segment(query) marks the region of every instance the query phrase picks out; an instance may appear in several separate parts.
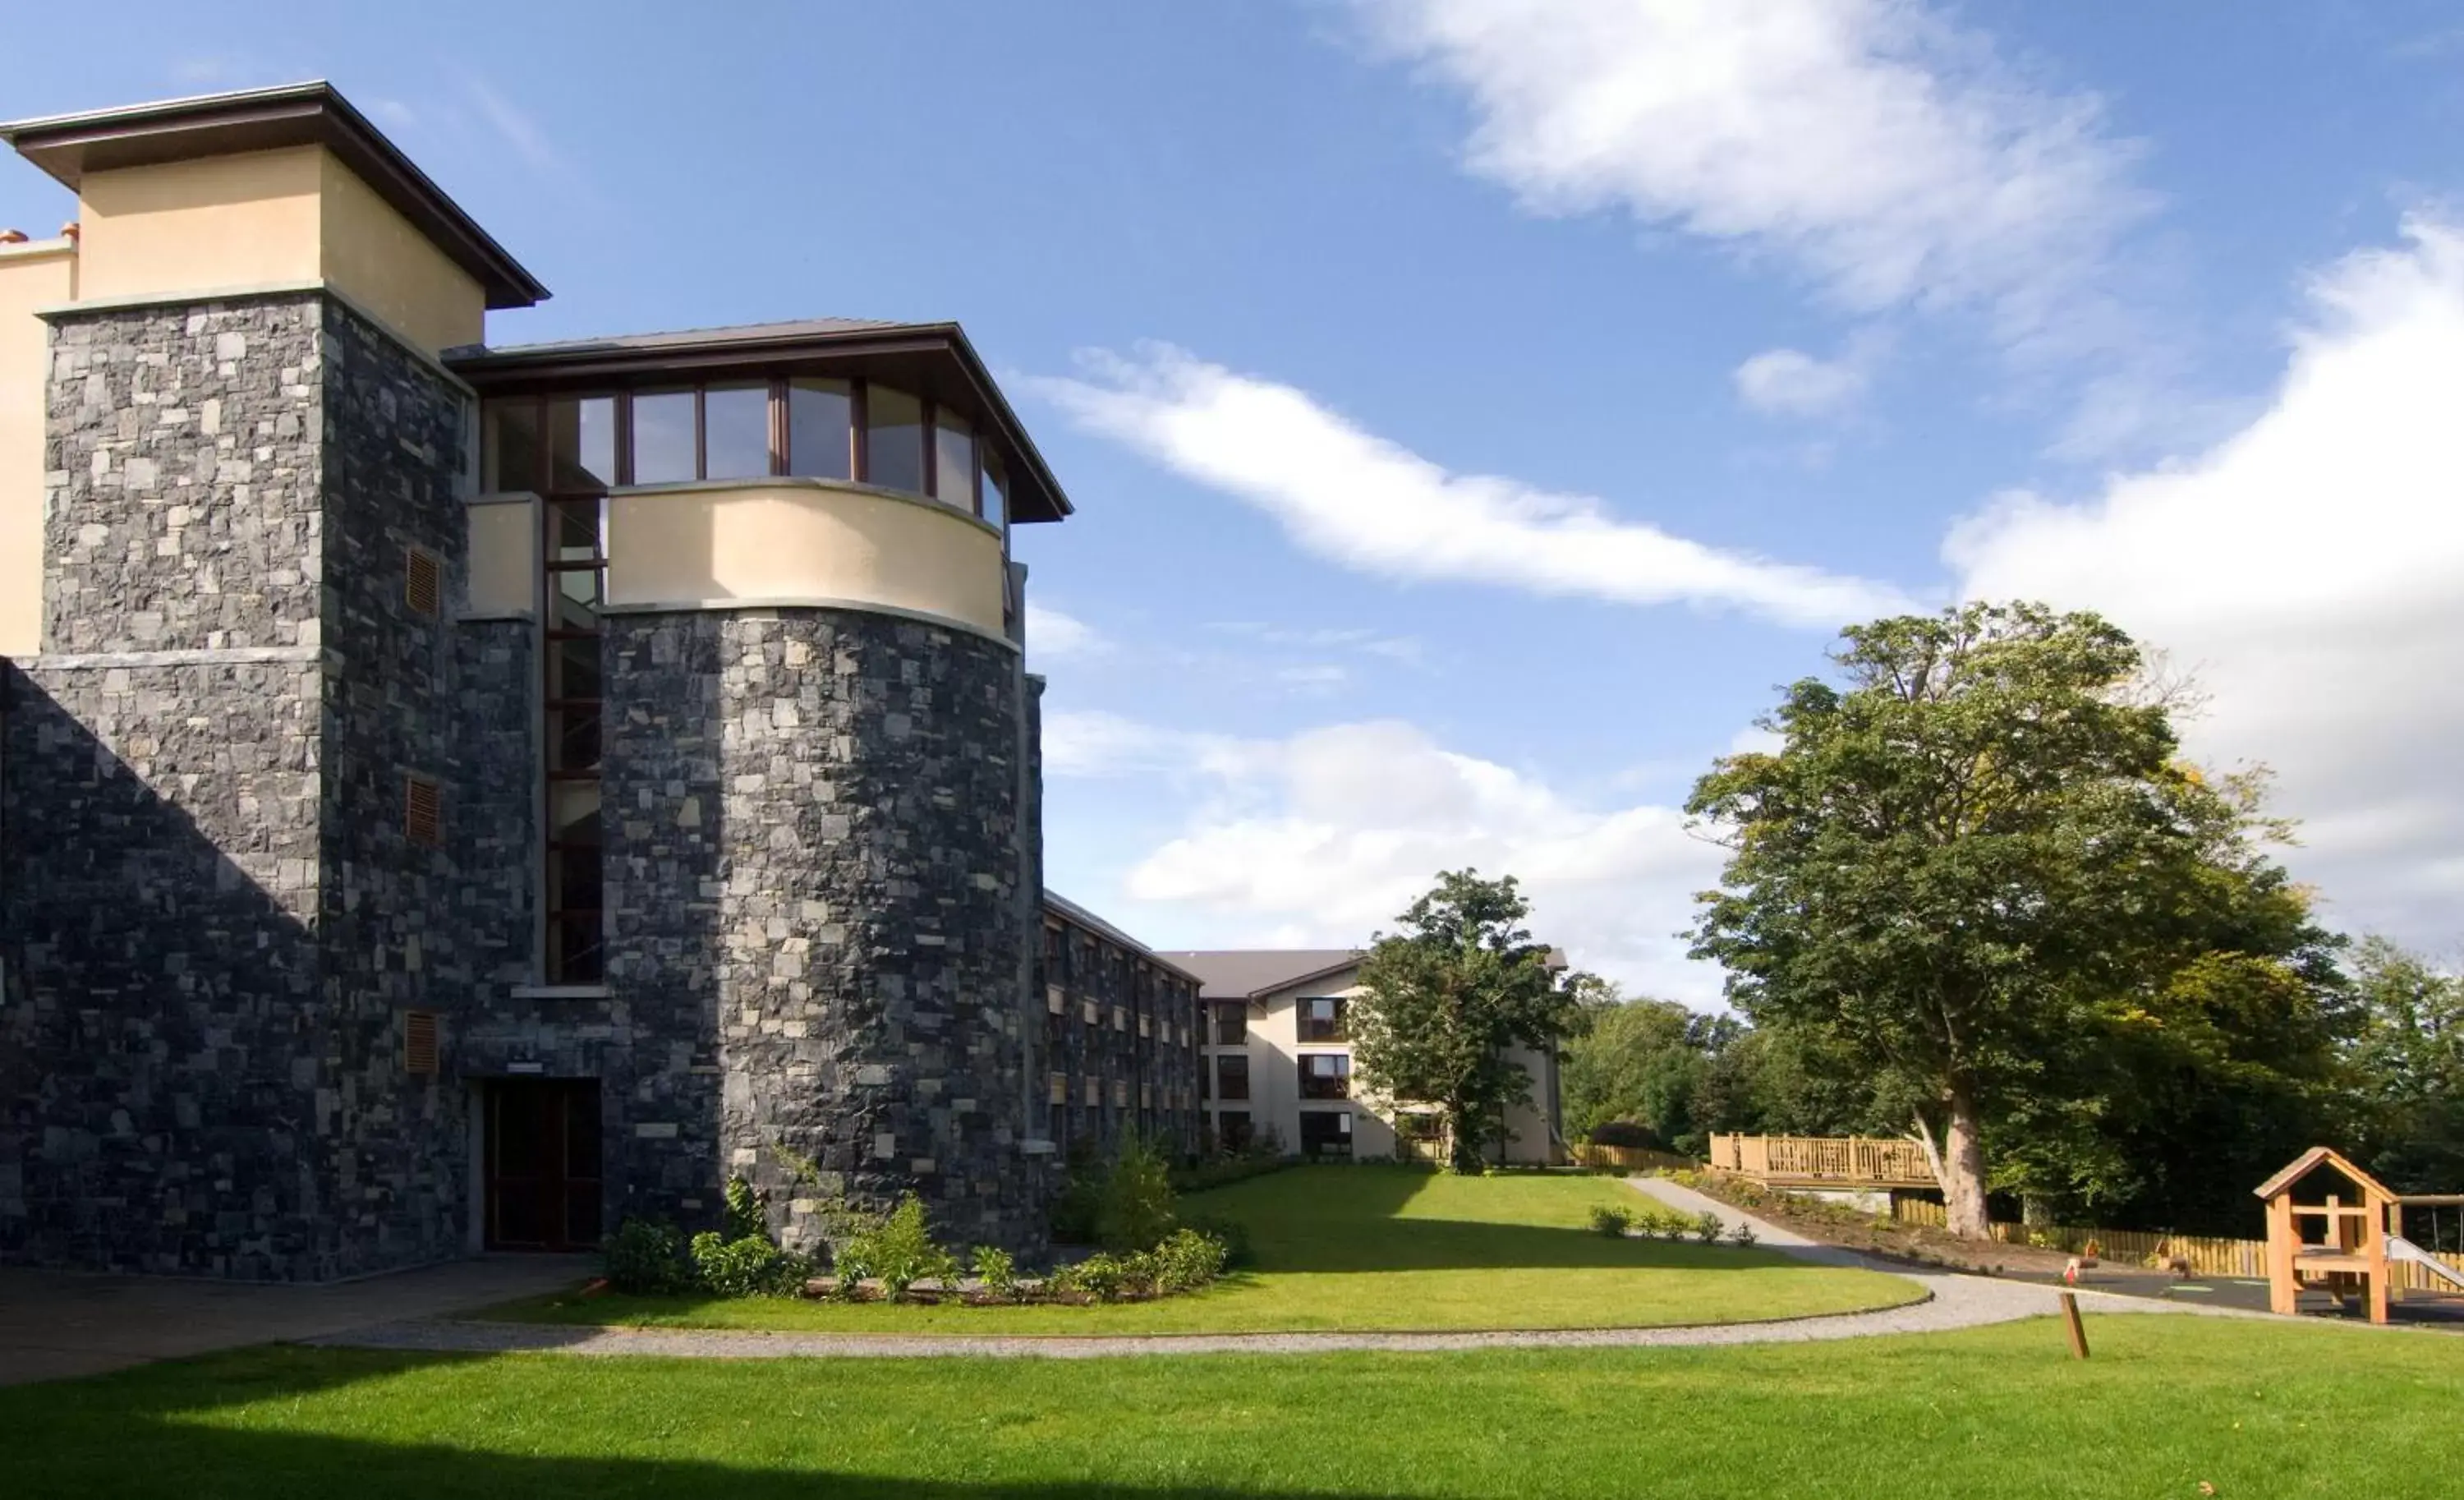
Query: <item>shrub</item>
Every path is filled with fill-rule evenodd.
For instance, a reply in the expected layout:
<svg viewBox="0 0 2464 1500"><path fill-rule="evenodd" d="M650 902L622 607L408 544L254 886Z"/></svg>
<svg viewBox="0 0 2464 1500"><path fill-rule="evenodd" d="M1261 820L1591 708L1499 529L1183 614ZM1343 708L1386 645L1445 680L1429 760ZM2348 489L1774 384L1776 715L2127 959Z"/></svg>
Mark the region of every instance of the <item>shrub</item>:
<svg viewBox="0 0 2464 1500"><path fill-rule="evenodd" d="M622 1293L649 1295L670 1294L687 1290L692 1280L687 1268L684 1244L678 1230L670 1223L627 1219L608 1239L603 1249L605 1271L611 1287Z"/></svg>
<svg viewBox="0 0 2464 1500"><path fill-rule="evenodd" d="M1095 1301L1108 1303L1119 1301L1125 1281L1125 1270L1119 1259L1108 1253L1099 1253L1057 1270L1047 1280L1047 1287L1063 1292L1083 1294Z"/></svg>
<svg viewBox="0 0 2464 1500"><path fill-rule="evenodd" d="M760 1195L746 1178L736 1176L729 1179L724 1189L725 1239L732 1242L749 1238L769 1238L765 1205Z"/></svg>
<svg viewBox="0 0 2464 1500"><path fill-rule="evenodd" d="M1202 1215L1184 1220L1183 1232L1193 1231L1217 1242L1222 1247L1225 1268L1239 1268L1251 1264L1253 1258L1250 1239L1245 1224L1239 1220L1218 1215Z"/></svg>
<svg viewBox="0 0 2464 1500"><path fill-rule="evenodd" d="M1594 1125L1588 1136L1589 1142L1598 1146L1652 1150L1664 1150L1664 1144L1657 1135L1646 1126L1633 1121L1612 1120Z"/></svg>
<svg viewBox="0 0 2464 1500"><path fill-rule="evenodd" d="M1152 1253L1156 1264L1155 1284L1157 1290L1170 1294L1200 1290L1220 1278L1228 1261L1228 1247L1220 1240L1192 1228L1181 1228L1161 1242Z"/></svg>
<svg viewBox="0 0 2464 1500"><path fill-rule="evenodd" d="M870 1222L848 1238L834 1257L843 1293L852 1294L852 1283L868 1276L879 1280L891 1300L900 1302L919 1280L938 1280L945 1288L954 1287L959 1278L956 1257L933 1241L921 1201L912 1192L904 1196L890 1215Z"/></svg>
<svg viewBox="0 0 2464 1500"><path fill-rule="evenodd" d="M977 1246L973 1252L974 1270L985 1292L1001 1300L1016 1302L1024 1300L1023 1288L1017 1275L1015 1258L1007 1252L993 1246Z"/></svg>
<svg viewBox="0 0 2464 1500"><path fill-rule="evenodd" d="M1682 1238L1694 1224L1694 1217L1665 1205L1647 1206L1638 1217L1639 1227L1650 1238L1672 1241Z"/></svg>
<svg viewBox="0 0 2464 1500"><path fill-rule="evenodd" d="M1705 1245L1713 1244L1721 1238L1725 1227L1722 1216L1713 1210L1703 1210L1695 1216L1692 1228L1696 1238Z"/></svg>
<svg viewBox="0 0 2464 1500"><path fill-rule="evenodd" d="M1728 1238L1731 1243L1741 1247L1749 1247L1756 1244L1757 1236L1750 1223L1742 1219L1728 1230Z"/></svg>
<svg viewBox="0 0 2464 1500"><path fill-rule="evenodd" d="M691 1243L691 1253L700 1286L713 1295L729 1298L794 1294L811 1269L804 1257L785 1252L761 1236L744 1236L731 1241L714 1230L695 1235Z"/></svg>
<svg viewBox="0 0 2464 1500"><path fill-rule="evenodd" d="M1593 1205L1590 1211L1591 1227L1597 1233L1614 1238L1623 1238L1635 1221L1635 1214L1627 1208L1602 1204Z"/></svg>
<svg viewBox="0 0 2464 1500"><path fill-rule="evenodd" d="M1096 1218L1096 1238L1104 1249L1115 1255L1127 1255L1155 1245L1176 1228L1175 1197L1167 1165L1159 1152L1133 1128L1125 1130L1102 1183Z"/></svg>

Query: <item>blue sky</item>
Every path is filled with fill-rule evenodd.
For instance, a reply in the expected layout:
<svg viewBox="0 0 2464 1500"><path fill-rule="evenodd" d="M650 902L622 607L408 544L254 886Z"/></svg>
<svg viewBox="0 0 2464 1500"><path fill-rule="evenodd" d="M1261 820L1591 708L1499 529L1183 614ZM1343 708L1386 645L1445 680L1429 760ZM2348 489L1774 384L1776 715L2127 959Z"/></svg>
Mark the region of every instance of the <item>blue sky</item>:
<svg viewBox="0 0 2464 1500"><path fill-rule="evenodd" d="M1019 539L1034 573L1033 664L1047 674L1050 881L1162 946L1362 939L1443 865L1516 871L1533 888L1540 931L1630 985L1707 1003L1718 987L1674 937L1718 862L1673 807L1847 619L1973 594L2097 607L2170 653L2205 691L2192 748L2216 763L2266 761L2306 836L2288 855L2338 924L2442 948L2464 923L2464 15L2451 3L1971 4L1502 0L984 4L114 6L103 49L88 11L14 18L0 90L11 118L313 77L331 77L557 292L543 307L492 320L495 342L828 315L960 320L1008 387L1081 513ZM47 233L73 206L24 167L0 173L0 222Z"/></svg>

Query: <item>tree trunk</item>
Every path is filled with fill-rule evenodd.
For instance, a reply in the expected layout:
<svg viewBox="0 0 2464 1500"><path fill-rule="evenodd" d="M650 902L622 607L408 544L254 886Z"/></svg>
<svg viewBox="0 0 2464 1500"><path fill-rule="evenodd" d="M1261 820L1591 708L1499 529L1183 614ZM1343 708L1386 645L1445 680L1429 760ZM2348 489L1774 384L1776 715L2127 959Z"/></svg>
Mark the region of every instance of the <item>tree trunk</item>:
<svg viewBox="0 0 2464 1500"><path fill-rule="evenodd" d="M1948 1119L1939 1175L1947 1205L1947 1228L1960 1239L1989 1240L1991 1232L1977 1107L1970 1087L1964 1081L1953 1081L1947 1095Z"/></svg>

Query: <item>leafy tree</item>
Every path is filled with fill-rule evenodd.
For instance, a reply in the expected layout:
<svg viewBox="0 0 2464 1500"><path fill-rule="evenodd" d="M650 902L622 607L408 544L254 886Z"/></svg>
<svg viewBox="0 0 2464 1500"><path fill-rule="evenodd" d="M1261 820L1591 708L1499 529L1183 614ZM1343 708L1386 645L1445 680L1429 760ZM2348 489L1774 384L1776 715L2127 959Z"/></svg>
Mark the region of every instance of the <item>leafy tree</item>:
<svg viewBox="0 0 2464 1500"><path fill-rule="evenodd" d="M2306 905L2255 846L2282 828L2258 817L2255 781L2216 785L2180 762L2166 698L2145 692L2142 651L2104 619L2015 603L1894 618L1849 629L1833 657L1845 685L1808 678L1792 686L1764 726L1782 737L1778 751L1727 756L1696 784L1687 808L1731 848L1722 889L1703 894L1693 951L1727 966L1731 1002L1751 1018L1835 1045L1877 1100L1909 1098L1916 1133L1935 1158L1955 1231L1986 1235L1989 1131L2019 1175L2121 1186L2128 1149L2113 1113L2127 1105L2141 1125L2157 1118L2139 1091L2169 1070L2307 1091L2336 1037L2332 938L2308 922Z"/></svg>
<svg viewBox="0 0 2464 1500"><path fill-rule="evenodd" d="M2351 1057L2357 1088L2363 1092L2372 1164L2392 1186L2404 1191L2441 1193L2464 1191L2464 976L2442 972L2421 958L2382 938L2368 938L2356 946L2351 964L2365 1020Z"/></svg>
<svg viewBox="0 0 2464 1500"><path fill-rule="evenodd" d="M1719 1114L1723 1095L1714 1083L1723 1054L1744 1032L1744 1025L1732 1016L1701 1014L1678 1003L1649 999L1623 1000L1609 986L1610 1003L1585 1004L1586 1027L1568 1043L1561 1075L1564 1105L1569 1132L1581 1136L1611 1121L1641 1127L1660 1147L1700 1155L1711 1131L1738 1128Z"/></svg>
<svg viewBox="0 0 2464 1500"><path fill-rule="evenodd" d="M1400 933L1378 935L1360 971L1352 1046L1355 1067L1366 1085L1393 1098L1439 1105L1451 1130L1453 1169L1479 1171L1484 1145L1504 1136L1504 1111L1529 1091L1529 1071L1507 1056L1509 1047L1554 1049L1577 1025L1578 996L1593 987L1579 979L1561 982L1548 966L1548 950L1522 926L1529 911L1512 877L1487 881L1469 870L1446 872L1398 918Z"/></svg>

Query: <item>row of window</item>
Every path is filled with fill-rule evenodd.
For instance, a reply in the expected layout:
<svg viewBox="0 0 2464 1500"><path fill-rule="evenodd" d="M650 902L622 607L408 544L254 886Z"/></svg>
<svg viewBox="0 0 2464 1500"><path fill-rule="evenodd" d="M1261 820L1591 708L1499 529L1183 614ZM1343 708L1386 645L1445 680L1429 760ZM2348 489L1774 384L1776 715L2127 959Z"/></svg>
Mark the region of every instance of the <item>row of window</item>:
<svg viewBox="0 0 2464 1500"><path fill-rule="evenodd" d="M1299 1116L1300 1134L1299 1150L1305 1158L1350 1158L1353 1154L1353 1117L1350 1110L1304 1112ZM1237 1152L1249 1147L1256 1136L1250 1112L1224 1110L1216 1112L1208 1123L1214 1148L1226 1152Z"/></svg>
<svg viewBox="0 0 2464 1500"><path fill-rule="evenodd" d="M1352 1072L1352 1058L1342 1053L1312 1053L1297 1058L1299 1095L1306 1100L1338 1100L1350 1097L1349 1080ZM1214 1056L1211 1068L1200 1070L1201 1096L1227 1101L1245 1101L1251 1098L1250 1058L1243 1053Z"/></svg>
<svg viewBox="0 0 2464 1500"><path fill-rule="evenodd" d="M1301 1043L1341 1043L1350 1039L1346 1024L1347 1002L1342 998L1315 997L1298 1001L1297 1038ZM1212 1046L1244 1046L1248 1036L1246 1002L1215 1002L1212 1006Z"/></svg>
<svg viewBox="0 0 2464 1500"><path fill-rule="evenodd" d="M1085 1106L1095 1107L1104 1104L1107 1092L1106 1080L1091 1076L1083 1077L1075 1089L1067 1072L1055 1071L1048 1074L1047 1100L1052 1105L1067 1105L1082 1095ZM1168 1085L1161 1092L1161 1107L1170 1111L1187 1108L1190 1102L1184 1089ZM1129 1108L1130 1087L1126 1080L1113 1079L1109 1084L1110 1101L1114 1108ZM1152 1082L1137 1085L1137 1108L1151 1111L1158 1107L1158 1091Z"/></svg>
<svg viewBox="0 0 2464 1500"><path fill-rule="evenodd" d="M1005 524L1008 479L999 457L959 412L893 387L867 381L797 377L767 381L736 381L577 395L492 397L482 411L482 484L492 492L530 491L545 495L598 494L618 486L776 476L801 476L858 482L930 497L998 525Z"/></svg>

